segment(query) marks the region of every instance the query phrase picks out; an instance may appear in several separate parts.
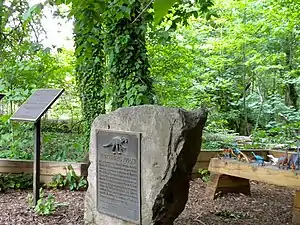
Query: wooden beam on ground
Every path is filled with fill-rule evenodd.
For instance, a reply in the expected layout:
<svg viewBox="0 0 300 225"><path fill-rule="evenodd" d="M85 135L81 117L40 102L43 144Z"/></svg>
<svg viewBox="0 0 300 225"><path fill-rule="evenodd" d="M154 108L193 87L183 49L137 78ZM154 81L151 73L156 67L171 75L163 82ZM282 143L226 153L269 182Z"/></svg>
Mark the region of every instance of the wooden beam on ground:
<svg viewBox="0 0 300 225"><path fill-rule="evenodd" d="M292 221L295 224L300 224L300 191L298 190L296 190L296 194L295 194L293 207L292 214L293 214Z"/></svg>
<svg viewBox="0 0 300 225"><path fill-rule="evenodd" d="M67 162L44 161L41 161L40 164L41 182L44 183L49 183L54 175L59 174L66 175L67 170L66 169L67 166L70 165L73 167L75 173L79 176L87 176L87 171L88 167L87 163ZM24 160L4 159L0 159L0 173L12 173L16 174L21 173L28 173L32 174L33 170L33 161L31 160Z"/></svg>
<svg viewBox="0 0 300 225"><path fill-rule="evenodd" d="M294 172L290 170L285 170L279 169L274 166L259 166L255 163L250 163L250 164L234 160L220 159L216 158L212 158L210 162L208 170L212 172L220 174L224 174L236 177L240 177L246 179L259 181L280 186L284 186L294 188L300 188L300 171Z"/></svg>

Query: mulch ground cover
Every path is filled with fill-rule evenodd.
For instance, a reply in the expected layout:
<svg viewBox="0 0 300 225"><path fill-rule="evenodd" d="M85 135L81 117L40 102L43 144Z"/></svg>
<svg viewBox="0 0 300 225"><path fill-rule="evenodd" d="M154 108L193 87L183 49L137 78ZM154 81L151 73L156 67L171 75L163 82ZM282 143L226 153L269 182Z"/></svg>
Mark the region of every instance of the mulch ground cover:
<svg viewBox="0 0 300 225"><path fill-rule="evenodd" d="M217 199L213 201L206 198L205 193L206 184L199 179L194 179L191 184L189 199L185 209L175 222L174 225L248 225L252 224L263 225L281 225L288 224L292 225L292 208L294 193L295 190L261 183L251 182L251 197L239 194L231 194ZM52 216L38 216L28 207L27 196L32 193L32 190L24 191L10 191L0 194L0 225L53 225L57 224L64 225L83 225L84 192L59 191L57 190L46 191L46 193L51 193L55 196L57 201L67 203L65 206L60 206Z"/></svg>
<svg viewBox="0 0 300 225"><path fill-rule="evenodd" d="M292 207L294 195L294 190L283 187L254 182L251 182L251 197L240 194L229 194L215 200L210 200L204 195L206 186L200 179L195 179L191 184L189 199L185 209L176 221L174 225L246 225L277 225L292 224Z"/></svg>
<svg viewBox="0 0 300 225"><path fill-rule="evenodd" d="M59 207L55 213L49 216L39 216L35 214L33 210L30 209L27 199L28 194L32 194L32 190L28 190L24 191L9 191L5 193L0 193L0 225L54 225L58 224L63 225L76 225L83 224L84 200L83 202L85 192L73 192L65 190L61 191L53 190L44 192L47 194L51 193L56 197L56 201L60 203L68 203L64 206Z"/></svg>

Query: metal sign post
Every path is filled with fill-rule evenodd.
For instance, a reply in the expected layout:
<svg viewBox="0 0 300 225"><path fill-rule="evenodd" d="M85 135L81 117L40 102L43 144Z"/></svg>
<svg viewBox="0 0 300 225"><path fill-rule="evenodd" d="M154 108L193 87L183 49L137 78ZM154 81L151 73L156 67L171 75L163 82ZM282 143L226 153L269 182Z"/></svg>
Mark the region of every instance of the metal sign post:
<svg viewBox="0 0 300 225"><path fill-rule="evenodd" d="M33 203L35 207L39 199L40 177L40 159L41 137L41 118L47 111L51 106L60 96L64 91L63 89L38 89L28 98L26 102L22 104L15 114L10 118L12 120L30 122L34 122L34 151L35 151L34 155L33 178Z"/></svg>
<svg viewBox="0 0 300 225"><path fill-rule="evenodd" d="M35 122L34 126L35 130L34 129L35 134L34 136L35 140L34 151L34 158L33 177L33 194L34 192L33 198L33 202L34 206L36 205L38 200L39 200L40 178L40 156L41 138L41 121L39 118L39 120Z"/></svg>

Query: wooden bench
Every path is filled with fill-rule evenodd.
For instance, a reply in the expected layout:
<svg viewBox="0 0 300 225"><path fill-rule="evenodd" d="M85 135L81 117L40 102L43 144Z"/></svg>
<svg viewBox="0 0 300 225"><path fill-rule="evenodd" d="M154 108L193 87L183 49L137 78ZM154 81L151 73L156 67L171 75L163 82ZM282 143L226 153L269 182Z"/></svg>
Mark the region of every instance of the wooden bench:
<svg viewBox="0 0 300 225"><path fill-rule="evenodd" d="M208 169L211 173L211 179L209 185L207 186L206 193L209 197L209 198L214 199L221 195L228 193L242 193L246 195L250 195L250 187L249 180L253 180L267 183L280 186L284 186L296 189L296 194L294 199L293 210L293 223L300 224L300 171L293 172L290 170L281 170L273 166L268 165L264 166L259 166L255 163L249 163L241 162L236 160L224 159L212 158L209 165Z"/></svg>

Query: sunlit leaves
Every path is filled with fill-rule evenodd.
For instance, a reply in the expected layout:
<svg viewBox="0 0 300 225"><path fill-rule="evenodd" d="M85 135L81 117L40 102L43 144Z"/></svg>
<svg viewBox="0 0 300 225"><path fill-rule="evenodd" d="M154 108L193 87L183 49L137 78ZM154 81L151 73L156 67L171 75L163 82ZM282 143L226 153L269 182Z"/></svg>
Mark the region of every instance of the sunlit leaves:
<svg viewBox="0 0 300 225"><path fill-rule="evenodd" d="M64 4L68 5L69 4L73 1L71 0L55 0L55 4L57 5Z"/></svg>
<svg viewBox="0 0 300 225"><path fill-rule="evenodd" d="M179 1L177 0L154 0L154 4L153 5L155 13L154 16L154 20L155 24L158 24L161 20L167 13L172 6L177 2Z"/></svg>
<svg viewBox="0 0 300 225"><path fill-rule="evenodd" d="M37 4L36 4L29 8L25 13L22 18L24 18L22 19L26 21L30 19L31 19L31 17L35 14L39 14L41 11L43 7L44 6L40 3L39 3Z"/></svg>

